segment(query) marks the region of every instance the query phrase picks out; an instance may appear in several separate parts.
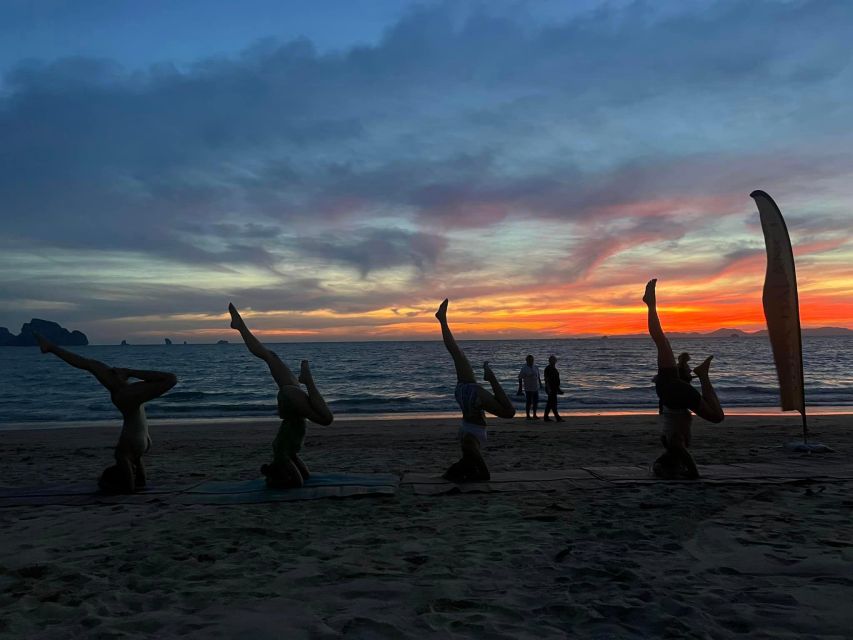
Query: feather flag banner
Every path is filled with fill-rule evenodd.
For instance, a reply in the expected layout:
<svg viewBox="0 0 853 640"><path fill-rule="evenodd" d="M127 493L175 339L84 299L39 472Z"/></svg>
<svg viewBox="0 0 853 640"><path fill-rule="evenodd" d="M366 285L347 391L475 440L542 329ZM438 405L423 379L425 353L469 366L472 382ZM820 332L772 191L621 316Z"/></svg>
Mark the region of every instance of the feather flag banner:
<svg viewBox="0 0 853 640"><path fill-rule="evenodd" d="M796 410L805 416L804 384L802 343L796 273L793 252L787 228L779 208L767 193L757 190L750 194L756 203L766 244L767 266L763 291L763 306L779 382L782 411Z"/></svg>

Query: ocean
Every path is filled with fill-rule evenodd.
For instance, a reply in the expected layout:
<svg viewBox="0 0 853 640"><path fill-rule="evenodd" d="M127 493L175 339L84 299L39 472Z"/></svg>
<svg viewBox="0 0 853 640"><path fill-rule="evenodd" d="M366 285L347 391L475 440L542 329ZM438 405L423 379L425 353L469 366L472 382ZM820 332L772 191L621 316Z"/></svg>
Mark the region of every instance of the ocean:
<svg viewBox="0 0 853 640"><path fill-rule="evenodd" d="M457 412L453 396L455 377L452 362L441 341L409 342L297 343L268 345L297 373L301 358L310 360L316 383L336 415ZM650 339L594 339L460 341L479 378L483 360L488 360L516 406L523 410L523 400L514 397L518 371L529 353L543 371L550 353L556 355L566 394L559 401L563 410L654 410L658 404L651 379L656 371L656 352ZM275 416L276 387L264 363L250 354L242 343L223 344L73 347L74 351L114 366L172 371L180 381L169 394L146 405L148 415L155 418L205 418ZM91 376L31 347L0 348L0 423L115 420L119 417L105 390ZM674 352L689 351L693 366L711 353L715 355L710 374L723 407L778 407L778 386L769 343L765 337L741 338L694 338L673 340ZM853 406L853 337L806 337L804 349L807 406Z"/></svg>

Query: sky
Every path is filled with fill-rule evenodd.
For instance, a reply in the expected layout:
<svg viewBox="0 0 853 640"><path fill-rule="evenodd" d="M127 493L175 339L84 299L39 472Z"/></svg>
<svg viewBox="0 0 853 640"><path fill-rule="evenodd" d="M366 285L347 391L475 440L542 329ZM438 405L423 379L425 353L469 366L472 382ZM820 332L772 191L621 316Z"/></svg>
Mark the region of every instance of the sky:
<svg viewBox="0 0 853 640"><path fill-rule="evenodd" d="M223 1L7 0L0 7L0 323L15 332L33 316L86 332L92 343L235 340L225 309L232 300L255 331L267 341L439 339L434 309L449 296L451 325L461 338L522 338L644 333L643 284L657 276L661 321L671 331L764 328L761 293L766 261L757 211L748 193L759 188L772 194L785 216L795 249L803 326L853 326L853 64L848 42L853 26L853 4L845 0L622 2L567 2Z"/></svg>

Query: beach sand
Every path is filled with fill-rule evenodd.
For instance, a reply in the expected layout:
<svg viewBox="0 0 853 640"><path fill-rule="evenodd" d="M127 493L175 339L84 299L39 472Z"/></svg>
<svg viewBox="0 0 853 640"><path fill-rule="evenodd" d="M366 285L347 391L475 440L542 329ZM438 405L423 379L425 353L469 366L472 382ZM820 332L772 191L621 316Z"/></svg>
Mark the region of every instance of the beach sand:
<svg viewBox="0 0 853 640"><path fill-rule="evenodd" d="M19 638L406 638L410 637L545 638L729 638L850 638L853 628L853 480L788 484L651 484L533 492L420 496L402 485L396 495L249 505L183 505L161 501L118 505L8 507L0 509L0 636ZM573 417L563 424L491 420L486 458L493 472L649 463L661 452L655 416ZM329 427L310 426L303 456L312 470L372 473L441 472L458 457L455 420L402 418L397 421L340 421ZM153 448L146 458L150 484L256 478L260 464L268 461L276 420L227 424L152 423ZM0 432L0 485L30 486L98 477L111 458L119 426ZM781 447L799 435L796 417L736 417L718 426L695 421L692 451L699 464L758 462L784 465L802 457ZM838 450L820 457L828 467L853 463L853 417L823 416L812 419L814 437Z"/></svg>

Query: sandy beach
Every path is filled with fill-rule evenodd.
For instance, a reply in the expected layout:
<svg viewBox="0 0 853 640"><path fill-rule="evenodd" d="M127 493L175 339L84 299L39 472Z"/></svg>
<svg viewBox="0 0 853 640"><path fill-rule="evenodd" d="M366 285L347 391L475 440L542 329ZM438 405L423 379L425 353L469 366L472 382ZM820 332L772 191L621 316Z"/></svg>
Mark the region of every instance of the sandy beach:
<svg viewBox="0 0 853 640"><path fill-rule="evenodd" d="M770 484L659 483L579 489L422 496L401 485L395 495L250 505L183 505L155 499L137 504L7 507L0 510L0 637L31 638L339 638L477 637L482 638L710 638L849 637L853 622L853 480ZM493 420L486 455L493 472L647 463L659 454L656 417L584 417L555 424ZM374 473L441 472L456 456L456 419L400 419L396 421L351 420L309 429L304 458L313 471ZM277 422L263 420L230 424L152 423L153 448L146 459L151 484L257 478L259 464L266 462ZM98 427L3 432L0 436L3 487L34 486L96 477L110 461L118 425ZM693 453L700 467L713 463L792 463L803 457L782 447L798 435L798 418L734 416L720 426L695 421ZM820 457L828 467L853 463L853 417L835 415L812 418L813 437L837 449Z"/></svg>

